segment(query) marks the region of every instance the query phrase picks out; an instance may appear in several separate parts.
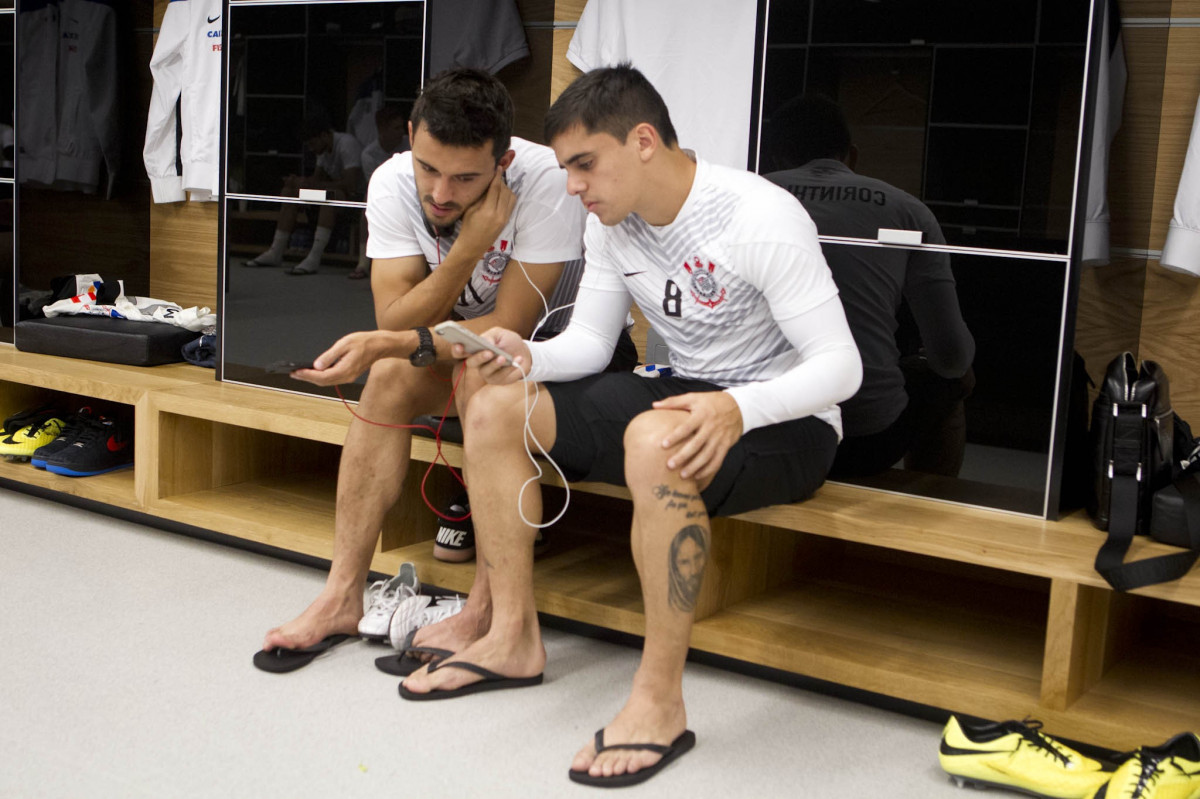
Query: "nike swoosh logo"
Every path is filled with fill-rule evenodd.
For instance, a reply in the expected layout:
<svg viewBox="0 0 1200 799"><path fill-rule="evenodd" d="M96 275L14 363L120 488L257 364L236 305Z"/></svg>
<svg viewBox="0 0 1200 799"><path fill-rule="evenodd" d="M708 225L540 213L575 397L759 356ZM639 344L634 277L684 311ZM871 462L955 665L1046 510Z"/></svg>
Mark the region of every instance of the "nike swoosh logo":
<svg viewBox="0 0 1200 799"><path fill-rule="evenodd" d="M623 276L633 276L641 274L644 274L646 270L645 270L640 271L627 273L622 273Z"/></svg>
<svg viewBox="0 0 1200 799"><path fill-rule="evenodd" d="M996 754L1008 754L1012 750L987 750L965 749L955 747L950 745L943 739L938 750L943 754L948 755L973 755Z"/></svg>
<svg viewBox="0 0 1200 799"><path fill-rule="evenodd" d="M220 15L216 15L218 16L212 18L208 18L208 23L211 24L215 22L220 19Z"/></svg>
<svg viewBox="0 0 1200 799"><path fill-rule="evenodd" d="M110 437L107 442L107 447L110 452L118 452L124 449L128 446L128 441L124 441L118 442L114 437Z"/></svg>

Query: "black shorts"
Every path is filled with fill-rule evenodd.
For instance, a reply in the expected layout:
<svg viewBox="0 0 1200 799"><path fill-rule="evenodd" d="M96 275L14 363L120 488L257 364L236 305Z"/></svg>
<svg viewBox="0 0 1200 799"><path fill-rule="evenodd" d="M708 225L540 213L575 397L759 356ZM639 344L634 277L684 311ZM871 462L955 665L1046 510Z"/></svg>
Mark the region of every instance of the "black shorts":
<svg viewBox="0 0 1200 799"><path fill-rule="evenodd" d="M635 416L650 409L654 401L685 393L723 390L720 386L704 381L678 377L644 378L628 372L597 375L567 383L546 383L556 412L556 441L549 454L571 482L585 480L625 486L623 441L626 427ZM727 516L775 504L785 504L807 499L824 481L837 449L837 434L830 425L812 416L751 430L731 448L709 486L701 493L710 516Z"/></svg>

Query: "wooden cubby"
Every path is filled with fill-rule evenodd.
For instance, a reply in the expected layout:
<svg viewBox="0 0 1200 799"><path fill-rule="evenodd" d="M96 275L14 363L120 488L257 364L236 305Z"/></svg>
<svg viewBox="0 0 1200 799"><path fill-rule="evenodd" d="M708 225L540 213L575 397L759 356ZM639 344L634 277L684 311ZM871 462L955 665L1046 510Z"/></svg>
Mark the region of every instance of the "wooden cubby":
<svg viewBox="0 0 1200 799"><path fill-rule="evenodd" d="M829 483L806 503L767 508L714 522L713 546L692 639L693 649L956 712L996 719L1035 717L1055 734L1118 750L1156 742L1200 723L1200 575L1122 595L1111 591L1091 566L1103 537L1081 513L1056 522ZM183 364L141 369L29 354L6 347L0 349L0 404L7 413L49 398L81 403L89 399L132 405L136 421L135 469L89 478L59 478L23 464L0 463L0 484L44 488L325 560L332 554L337 463L351 414L341 403L308 396L215 382L210 371ZM626 490L601 484L571 484L571 508L551 532L550 551L536 563L538 608L544 613L639 636L644 631L640 587L627 543L631 511ZM421 500L421 480L432 498L453 489L433 441L417 437L400 507L388 519L371 568L389 574L411 560L424 583L459 592L470 589L475 566L438 562L431 554L437 519ZM546 511L561 507L564 491L547 477ZM1132 547L1133 559L1170 550L1146 539ZM461 448L446 443L440 457L460 466Z"/></svg>

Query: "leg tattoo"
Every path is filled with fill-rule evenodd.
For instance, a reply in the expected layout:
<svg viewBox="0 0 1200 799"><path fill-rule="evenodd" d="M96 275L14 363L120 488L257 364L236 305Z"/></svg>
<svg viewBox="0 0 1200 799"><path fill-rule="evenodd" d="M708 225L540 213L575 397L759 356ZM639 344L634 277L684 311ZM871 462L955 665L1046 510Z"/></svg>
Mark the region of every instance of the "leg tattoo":
<svg viewBox="0 0 1200 799"><path fill-rule="evenodd" d="M669 604L679 612L689 613L694 611L708 557L709 545L709 533L707 529L698 525L688 525L679 531L671 543L669 570Z"/></svg>

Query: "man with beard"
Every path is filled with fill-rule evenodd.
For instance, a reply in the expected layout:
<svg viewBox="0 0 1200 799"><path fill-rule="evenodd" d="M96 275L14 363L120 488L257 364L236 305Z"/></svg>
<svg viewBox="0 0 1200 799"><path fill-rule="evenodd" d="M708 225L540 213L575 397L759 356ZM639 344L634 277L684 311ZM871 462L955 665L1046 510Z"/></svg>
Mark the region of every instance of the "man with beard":
<svg viewBox="0 0 1200 799"><path fill-rule="evenodd" d="M513 105L504 85L486 72L456 68L431 79L413 107L409 123L410 151L387 160L372 174L367 203L371 281L378 330L348 334L315 359L314 368L295 371L292 377L325 386L350 382L370 368L357 415L383 425L407 425L420 414L442 414L458 376L447 345L435 343L429 328L451 317L477 333L499 325L531 335L563 328L570 312L547 313L572 302L580 274L584 211L565 191L565 178L549 148L511 136ZM268 632L263 647L274 670L290 670L276 661L308 662L313 652L356 633L363 614L363 587L385 514L396 501L410 461L411 430L364 423L352 419L339 464L333 563L324 590L299 617ZM472 386L464 379L454 395L458 412L464 411ZM486 582L472 590L486 594ZM387 638L386 624L375 636Z"/></svg>

